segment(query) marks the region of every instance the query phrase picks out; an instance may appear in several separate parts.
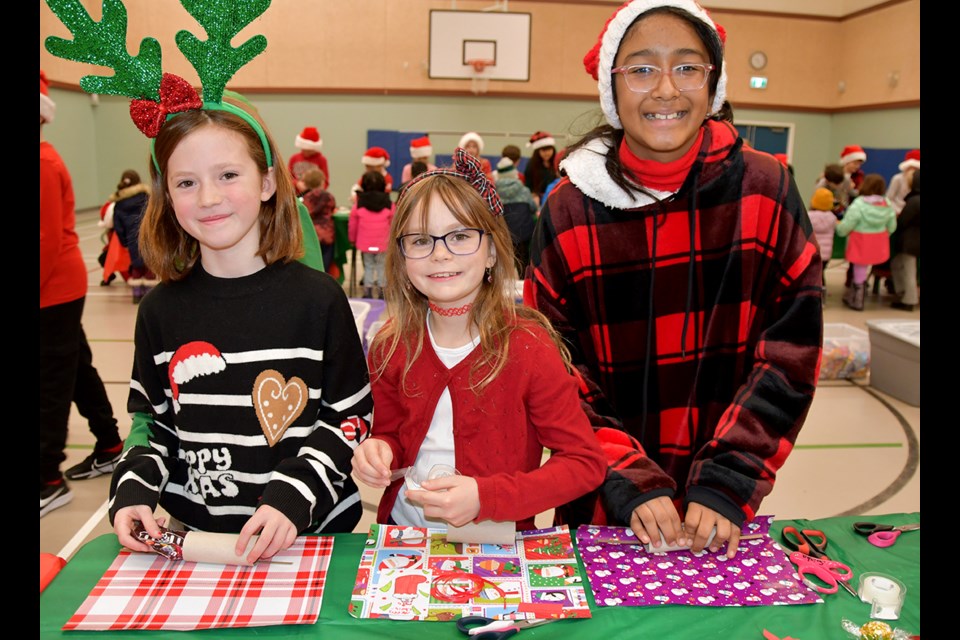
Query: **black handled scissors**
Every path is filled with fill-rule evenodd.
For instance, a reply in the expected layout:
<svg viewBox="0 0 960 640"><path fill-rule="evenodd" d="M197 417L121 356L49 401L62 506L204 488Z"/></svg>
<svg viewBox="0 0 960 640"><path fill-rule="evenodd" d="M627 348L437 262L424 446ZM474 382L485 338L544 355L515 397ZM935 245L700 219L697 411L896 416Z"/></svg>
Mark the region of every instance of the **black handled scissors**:
<svg viewBox="0 0 960 640"><path fill-rule="evenodd" d="M834 576L834 581L845 589L850 594L859 599L858 595L848 583L849 579L853 576L852 570L847 566L833 561L826 554L828 539L824 531L813 529L807 529L799 530L792 526L786 526L782 532L782 538L785 546L791 550L814 559L819 559L830 562L840 568L840 574ZM790 554L790 559L800 567L800 575L805 577L805 572L795 558L794 554ZM812 570L808 572L819 577L829 584L830 580L825 579L816 571ZM826 592L831 593L837 590L835 584L832 590ZM827 569L832 572L832 567ZM820 591L824 591L820 588L816 587Z"/></svg>
<svg viewBox="0 0 960 640"><path fill-rule="evenodd" d="M813 529L807 529L799 530L792 526L786 526L782 532L782 536L784 543L790 550L799 552L806 555L817 558L822 558L826 557L826 549L828 542L827 536L822 531Z"/></svg>
<svg viewBox="0 0 960 640"><path fill-rule="evenodd" d="M456 622L457 629L462 633L478 640L504 640L518 633L521 629L528 628L556 621L556 619L495 620L491 618L480 616L467 616L459 618Z"/></svg>
<svg viewBox="0 0 960 640"><path fill-rule="evenodd" d="M901 532L917 530L921 527L919 523L898 526L869 522L857 522L853 524L854 530L859 534L868 537L868 541L878 547L882 548L892 546Z"/></svg>

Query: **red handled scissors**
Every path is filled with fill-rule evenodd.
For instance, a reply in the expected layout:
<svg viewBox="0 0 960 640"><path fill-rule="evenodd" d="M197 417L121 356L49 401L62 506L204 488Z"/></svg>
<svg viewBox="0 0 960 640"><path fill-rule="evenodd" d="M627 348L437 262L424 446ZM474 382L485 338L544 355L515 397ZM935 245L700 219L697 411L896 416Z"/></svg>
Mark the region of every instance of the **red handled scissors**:
<svg viewBox="0 0 960 640"><path fill-rule="evenodd" d="M790 561L797 565L798 572L806 584L822 593L836 593L839 585L843 585L848 591L852 590L847 583L854 574L848 565L823 557L812 557L795 550L789 555ZM827 586L821 586L815 581L810 579L813 575Z"/></svg>
<svg viewBox="0 0 960 640"><path fill-rule="evenodd" d="M867 537L869 542L877 547L884 548L892 546L902 532L916 530L920 528L920 523L897 526L868 522L858 522L853 525L854 530L859 534Z"/></svg>
<svg viewBox="0 0 960 640"><path fill-rule="evenodd" d="M828 543L827 535L822 530L808 529L799 530L791 526L786 526L781 533L785 545L793 552L789 557L791 561L798 566L798 572L807 584L821 593L833 593L837 591L838 584L855 597L860 598L848 583L853 574L852 570L848 565L828 559L825 551ZM821 587L806 576L816 576L828 587Z"/></svg>

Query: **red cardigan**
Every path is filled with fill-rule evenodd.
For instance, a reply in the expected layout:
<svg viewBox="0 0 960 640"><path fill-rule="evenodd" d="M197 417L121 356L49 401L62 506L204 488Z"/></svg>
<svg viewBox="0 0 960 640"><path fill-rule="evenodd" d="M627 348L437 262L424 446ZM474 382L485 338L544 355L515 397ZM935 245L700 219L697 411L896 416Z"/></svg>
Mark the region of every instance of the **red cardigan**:
<svg viewBox="0 0 960 640"><path fill-rule="evenodd" d="M517 521L518 530L533 529L536 514L563 504L597 488L605 477L606 463L587 418L580 406L577 379L566 371L555 345L541 327L526 321L518 321L522 324L511 333L508 361L498 376L479 395L469 388L472 366L482 353L479 347L450 370L437 357L425 330L423 350L407 375L407 394L399 387L406 352L399 347L382 376L373 379L374 415L372 436L385 440L394 452L393 469L412 466L427 432L439 398L446 387L450 390L454 416L455 466L462 474L477 478L481 508L476 520ZM401 478L386 489L379 504L377 522L387 522L403 482ZM380 357L372 350L369 358L371 371L376 371ZM549 459L541 466L543 448L553 451Z"/></svg>

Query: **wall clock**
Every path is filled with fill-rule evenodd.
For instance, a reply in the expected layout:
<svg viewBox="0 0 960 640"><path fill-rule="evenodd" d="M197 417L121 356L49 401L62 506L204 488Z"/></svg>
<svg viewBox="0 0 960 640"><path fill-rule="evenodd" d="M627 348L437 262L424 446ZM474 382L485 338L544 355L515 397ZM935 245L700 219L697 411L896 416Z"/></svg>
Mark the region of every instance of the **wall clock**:
<svg viewBox="0 0 960 640"><path fill-rule="evenodd" d="M756 70L760 70L764 68L767 63L767 58L766 54L762 51L756 51L751 54L749 59L749 63L752 68Z"/></svg>

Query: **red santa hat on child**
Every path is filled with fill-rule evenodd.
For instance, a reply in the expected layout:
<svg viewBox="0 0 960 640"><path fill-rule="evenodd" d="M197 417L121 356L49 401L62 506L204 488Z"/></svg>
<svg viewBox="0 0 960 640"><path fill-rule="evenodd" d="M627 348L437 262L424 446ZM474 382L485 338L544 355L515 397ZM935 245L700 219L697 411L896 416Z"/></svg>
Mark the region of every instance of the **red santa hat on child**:
<svg viewBox="0 0 960 640"><path fill-rule="evenodd" d="M533 151L535 151L541 148L550 147L554 147L556 146L554 138L549 133L541 131L536 131L530 138L527 144Z"/></svg>
<svg viewBox="0 0 960 640"><path fill-rule="evenodd" d="M465 148L467 143L471 141L476 143L480 152L482 153L484 146L484 142L478 133L474 132L466 132L461 138L457 146L461 148Z"/></svg>
<svg viewBox="0 0 960 640"><path fill-rule="evenodd" d="M611 70L622 39L628 29L639 16L651 10L663 7L674 7L685 11L717 33L722 49L726 39L726 31L711 19L706 10L693 0L633 0L623 4L607 22L596 44L585 56L583 62L588 73L598 81L601 107L608 123L616 129L623 129L618 115L613 90L613 80ZM719 60L720 69L714 71L719 77L710 113L718 112L726 99L727 74L725 64Z"/></svg>
<svg viewBox="0 0 960 640"><path fill-rule="evenodd" d="M905 155L904 161L899 164L899 170L903 172L910 168L920 169L920 149L916 149L907 152Z"/></svg>
<svg viewBox="0 0 960 640"><path fill-rule="evenodd" d="M426 158L432 155L433 151L428 135L411 140L409 150L411 157L415 159Z"/></svg>
<svg viewBox="0 0 960 640"><path fill-rule="evenodd" d="M385 168L390 166L389 154L383 147L370 147L364 154L361 159L361 163L366 166L384 167Z"/></svg>
<svg viewBox="0 0 960 640"><path fill-rule="evenodd" d="M848 145L843 148L840 158L840 164L845 165L850 162L857 160L866 161L867 157L865 152L861 146L857 145Z"/></svg>
<svg viewBox="0 0 960 640"><path fill-rule="evenodd" d="M40 70L40 115L45 122L49 123L53 122L55 116L56 106L54 102L49 98L49 86L44 71Z"/></svg>
<svg viewBox="0 0 960 640"><path fill-rule="evenodd" d="M314 127L305 127L300 134L295 137L295 146L300 149L317 151L321 150L323 143L319 131Z"/></svg>

